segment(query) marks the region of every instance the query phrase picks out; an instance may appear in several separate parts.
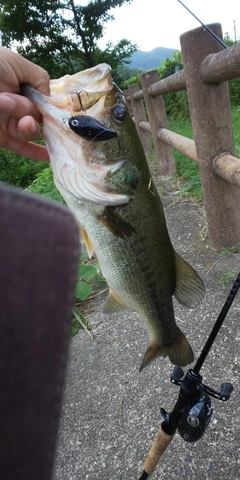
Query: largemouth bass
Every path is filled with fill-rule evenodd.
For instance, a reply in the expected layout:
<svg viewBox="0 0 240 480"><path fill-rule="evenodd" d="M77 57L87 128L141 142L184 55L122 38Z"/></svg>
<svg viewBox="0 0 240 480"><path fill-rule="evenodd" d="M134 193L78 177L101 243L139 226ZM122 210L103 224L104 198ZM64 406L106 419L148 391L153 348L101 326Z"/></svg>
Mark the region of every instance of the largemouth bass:
<svg viewBox="0 0 240 480"><path fill-rule="evenodd" d="M124 95L112 81L110 66L102 64L71 76L67 75L58 80L51 81L51 97L46 97L26 84L23 88L23 94L29 97L43 115L43 134L52 165L55 183L60 192L81 226L82 237L86 244L90 256L95 251L103 273L109 286L109 293L103 311L109 314L126 310L137 312L146 325L150 335L150 341L141 365L140 371L158 356L169 357L173 364L183 366L193 361L193 352L185 336L176 324L174 314L172 299L173 294L183 306L194 308L200 303L204 295L204 284L194 269L179 256L174 250L169 237L161 201L152 179L142 146L134 124L127 110Z"/></svg>

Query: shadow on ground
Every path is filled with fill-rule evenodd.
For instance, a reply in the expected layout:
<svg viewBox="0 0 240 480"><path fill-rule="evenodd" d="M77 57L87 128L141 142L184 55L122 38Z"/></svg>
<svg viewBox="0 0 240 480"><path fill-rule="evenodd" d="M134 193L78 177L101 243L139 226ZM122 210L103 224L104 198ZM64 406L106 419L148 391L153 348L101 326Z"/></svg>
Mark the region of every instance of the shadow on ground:
<svg viewBox="0 0 240 480"><path fill-rule="evenodd" d="M139 367L148 342L148 335L145 327L137 315L129 312L104 317L101 312L106 293L98 298L90 320L93 327L94 341L83 330L72 339L55 469L54 480L138 480L148 451L162 420L159 413L160 406L170 411L176 401L179 389L170 383L170 376L173 368L168 359L158 359L140 374ZM225 403L212 399L213 417L204 437L197 443L187 443L177 434L162 458L150 480L172 480L178 478L188 480L219 479L240 480L239 452L240 382L240 357L239 353L240 339L239 322L240 298L238 294L201 372L205 383L218 390L223 381L231 382L235 388L229 401ZM219 254L210 247L206 226L206 220L203 208L190 200L182 200L177 189L171 189L164 191L163 200L168 227L174 248L195 268L205 281L206 295L202 305L194 310L188 310L174 303L178 326L185 332L197 359L240 268L240 254L230 255L219 259Z"/></svg>

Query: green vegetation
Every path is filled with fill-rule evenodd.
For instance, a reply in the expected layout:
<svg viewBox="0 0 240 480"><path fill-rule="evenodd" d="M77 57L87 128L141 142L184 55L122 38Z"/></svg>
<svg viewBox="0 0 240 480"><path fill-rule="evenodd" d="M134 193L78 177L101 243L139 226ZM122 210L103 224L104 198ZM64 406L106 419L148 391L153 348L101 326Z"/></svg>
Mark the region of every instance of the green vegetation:
<svg viewBox="0 0 240 480"><path fill-rule="evenodd" d="M235 154L239 159L240 157L240 112L239 108L240 104L240 98L239 101L238 108L236 105L232 107L232 116L233 128L235 147ZM239 92L240 90L240 84L239 86Z"/></svg>
<svg viewBox="0 0 240 480"><path fill-rule="evenodd" d="M186 184L180 189L181 195L191 196L194 197L200 201L202 201L202 190L199 173L199 169L197 163L196 163L176 150L174 150L174 155L176 163L176 176L182 179ZM192 129L191 120L188 118L184 120L174 120L174 115L169 122L169 129L184 136L188 138L193 139L193 134ZM232 107L232 114L233 128L235 144L235 152L236 156L240 158L240 114L239 109L236 105Z"/></svg>
<svg viewBox="0 0 240 480"><path fill-rule="evenodd" d="M169 129L188 138L193 139L193 135L188 100L186 91L180 91L164 95L164 105L168 117ZM180 188L181 195L191 196L201 201L203 197L198 165L193 161L176 150L174 150L174 155L176 163L176 178L183 180L183 184ZM233 128L235 144L235 155L240 158L240 114L239 110L240 104L240 78L229 81L229 90L232 109ZM176 50L173 55L172 59L167 58L158 69L160 80L165 78L183 69L183 64L181 52ZM141 84L140 78L140 74L127 79L124 84L124 89L127 89L129 85L136 83ZM230 39L229 34L226 34L224 40L229 47L235 43Z"/></svg>
<svg viewBox="0 0 240 480"><path fill-rule="evenodd" d="M75 290L75 296L78 300L83 301L90 295L93 289L93 283L106 283L105 279L104 279L100 273L100 267L98 263L91 265L87 265L87 262L90 260L82 255L82 262L85 262L79 264L78 273L78 279ZM90 285L89 280L92 280Z"/></svg>
<svg viewBox="0 0 240 480"><path fill-rule="evenodd" d="M72 325L71 332L73 336L78 332L79 328L84 328L91 331L91 326L86 319L82 310L82 303L89 298L96 284L106 284L105 280L101 274L99 264L89 265L87 263L89 260L85 251L82 254L81 262L78 268L78 277L75 289L76 304L73 309L73 313L74 317L72 321Z"/></svg>
<svg viewBox="0 0 240 480"><path fill-rule="evenodd" d="M176 120L183 120L189 118L190 113L189 108L187 93L186 91L181 91L177 92L173 92L164 96L164 104L167 115ZM177 50L175 50L171 59L167 58L163 61L162 65L157 69L159 74L159 79L161 80L183 69L183 63L182 59L181 52ZM140 77L141 71L139 73L130 78L129 78L122 82L121 87L123 90L128 88L128 86L132 84L137 83L141 84Z"/></svg>
<svg viewBox="0 0 240 480"><path fill-rule="evenodd" d="M220 283L221 283L226 287L228 287L231 283L232 285L237 276L238 272L238 271L234 269L235 270L231 270L224 274L222 277L216 276L216 280Z"/></svg>
<svg viewBox="0 0 240 480"><path fill-rule="evenodd" d="M173 120L181 121L190 118L190 113L188 99L186 90L182 91L174 92L168 94L164 96L164 104L167 115ZM158 69L159 75L159 79L161 80L183 69L183 63L182 56L180 51L176 50L174 54L172 59L167 58L163 63L163 65Z"/></svg>
<svg viewBox="0 0 240 480"><path fill-rule="evenodd" d="M114 46L110 41L102 51L96 43L103 37L106 23L114 19L113 10L117 7L131 2L133 0L90 0L85 4L72 0L57 0L53 1L45 0L22 0L18 2L14 0L0 2L0 19L1 41L2 46L10 47L13 45L22 55L46 69L52 79L62 75L75 73L80 70L92 67L99 63L105 62L110 64L114 72L120 64L128 63L128 59L137 50L137 46L132 44L129 40L123 38Z"/></svg>
<svg viewBox="0 0 240 480"><path fill-rule="evenodd" d="M15 154L4 149L0 147L0 180L6 183L14 185L18 187L25 188L34 181L38 173L43 171L46 167L46 162L38 162L31 160L29 160L22 156Z"/></svg>
<svg viewBox="0 0 240 480"><path fill-rule="evenodd" d="M219 256L223 257L224 256L232 254L240 253L240 240L235 246L229 247L223 247L220 253L219 252Z"/></svg>
<svg viewBox="0 0 240 480"><path fill-rule="evenodd" d="M183 196L190 196L194 197L200 201L202 201L202 190L199 172L198 164L192 160L185 156L177 150L174 149L174 154L176 165L176 171L175 176L182 179L184 184L180 189L180 194ZM173 120L169 122L169 129L176 133L177 133L193 140L193 135L191 121L189 118L184 120L180 121Z"/></svg>
<svg viewBox="0 0 240 480"><path fill-rule="evenodd" d="M35 179L25 190L31 193L35 193L41 195L47 199L48 199L60 202L60 203L64 203L64 201L61 195L55 186L53 179L53 175L52 170L50 165L47 166L47 168L45 164L45 169L37 174Z"/></svg>

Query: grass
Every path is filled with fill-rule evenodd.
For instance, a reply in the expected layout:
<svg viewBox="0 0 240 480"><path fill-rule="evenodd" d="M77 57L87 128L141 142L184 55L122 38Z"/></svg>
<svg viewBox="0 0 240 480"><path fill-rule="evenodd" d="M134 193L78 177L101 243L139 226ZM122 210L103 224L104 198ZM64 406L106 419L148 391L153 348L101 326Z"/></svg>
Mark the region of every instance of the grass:
<svg viewBox="0 0 240 480"><path fill-rule="evenodd" d="M80 328L84 328L86 330L91 330L91 326L88 322L84 313L84 302L89 299L90 294L93 293L94 285L98 284L102 285L102 284L106 285L106 281L101 274L99 264L97 263L88 264L89 258L84 250L81 255L81 259L80 263L78 267L78 276L75 288L75 297L76 301L72 312L73 316L71 331L72 335L76 334Z"/></svg>
<svg viewBox="0 0 240 480"><path fill-rule="evenodd" d="M221 283L222 282L224 286L227 286L235 280L238 274L238 270L236 269L228 271L221 279Z"/></svg>
<svg viewBox="0 0 240 480"><path fill-rule="evenodd" d="M181 195L191 196L196 198L197 200L202 201L203 196L199 172L198 164L176 150L174 148L174 155L176 163L176 177L181 178L184 182L184 186L180 189ZM193 134L192 127L190 118L185 120L178 121L174 120L169 122L169 129L175 132L188 138L193 139ZM235 144L235 155L240 159L240 112L238 107L234 106L232 109L232 114L234 138Z"/></svg>
<svg viewBox="0 0 240 480"><path fill-rule="evenodd" d="M235 153L236 157L240 158L240 108L238 107L233 107L232 110L233 131L234 133L235 151Z"/></svg>
<svg viewBox="0 0 240 480"><path fill-rule="evenodd" d="M49 200L53 200L56 201L60 203L64 203L64 201L62 197L55 186L53 179L53 176L52 169L49 163L47 165L43 171L42 171L37 174L35 179L25 190L31 193L35 193L40 195L44 197Z"/></svg>
<svg viewBox="0 0 240 480"><path fill-rule="evenodd" d="M179 150L174 149L174 154L176 165L176 171L175 176L180 178L184 181L184 185L180 189L180 194L183 196L189 196L194 197L200 201L202 201L203 197L201 184L199 172L198 164L178 151ZM169 129L174 132L191 139L193 139L193 134L192 127L190 118L185 120L178 121L174 120L169 122Z"/></svg>

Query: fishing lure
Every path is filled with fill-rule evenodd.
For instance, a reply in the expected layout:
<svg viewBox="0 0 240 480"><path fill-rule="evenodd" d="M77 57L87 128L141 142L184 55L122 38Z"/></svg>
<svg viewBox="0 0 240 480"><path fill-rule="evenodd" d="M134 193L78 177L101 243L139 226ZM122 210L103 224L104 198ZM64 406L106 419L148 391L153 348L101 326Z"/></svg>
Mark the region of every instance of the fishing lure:
<svg viewBox="0 0 240 480"><path fill-rule="evenodd" d="M83 115L72 116L68 121L69 127L73 132L89 141L103 141L108 140L112 138L117 137L118 134L116 130L109 129L104 126L91 116Z"/></svg>

